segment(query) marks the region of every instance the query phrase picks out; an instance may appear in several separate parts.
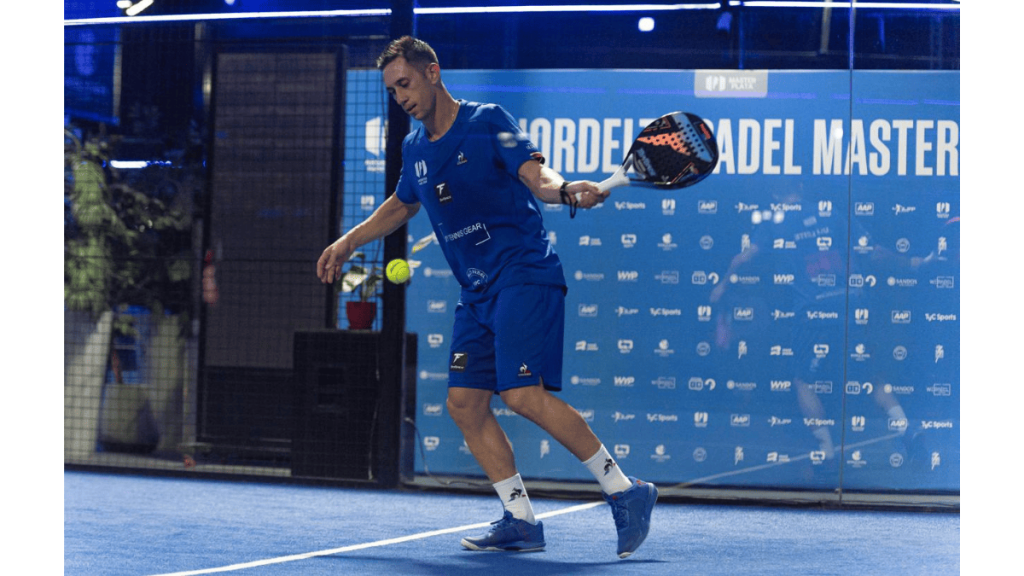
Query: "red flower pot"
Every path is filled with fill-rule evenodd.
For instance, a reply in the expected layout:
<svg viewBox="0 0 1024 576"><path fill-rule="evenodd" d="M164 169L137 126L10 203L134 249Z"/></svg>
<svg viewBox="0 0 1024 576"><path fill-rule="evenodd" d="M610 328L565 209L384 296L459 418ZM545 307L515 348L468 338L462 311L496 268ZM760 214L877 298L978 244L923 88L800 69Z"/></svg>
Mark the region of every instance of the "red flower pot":
<svg viewBox="0 0 1024 576"><path fill-rule="evenodd" d="M346 304L346 312L349 323L349 330L367 330L371 329L376 315L376 302L368 301L348 301Z"/></svg>

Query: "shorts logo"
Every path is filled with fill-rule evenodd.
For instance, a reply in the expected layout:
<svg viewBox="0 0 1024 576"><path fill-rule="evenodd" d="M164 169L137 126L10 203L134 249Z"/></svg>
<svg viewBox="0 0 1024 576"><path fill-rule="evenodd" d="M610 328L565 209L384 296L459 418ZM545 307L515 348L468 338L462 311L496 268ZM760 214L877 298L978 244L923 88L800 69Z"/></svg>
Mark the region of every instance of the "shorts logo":
<svg viewBox="0 0 1024 576"><path fill-rule="evenodd" d="M519 369L518 374L519 377L528 377L532 376L532 372L529 369L525 363L522 363Z"/></svg>
<svg viewBox="0 0 1024 576"><path fill-rule="evenodd" d="M442 183L435 185L435 190L439 203L443 205L444 204L450 203L453 199L450 189L446 182L442 182Z"/></svg>
<svg viewBox="0 0 1024 576"><path fill-rule="evenodd" d="M452 355L452 359L450 365L450 371L457 372L464 372L466 368L468 360L468 354L463 352L454 352Z"/></svg>

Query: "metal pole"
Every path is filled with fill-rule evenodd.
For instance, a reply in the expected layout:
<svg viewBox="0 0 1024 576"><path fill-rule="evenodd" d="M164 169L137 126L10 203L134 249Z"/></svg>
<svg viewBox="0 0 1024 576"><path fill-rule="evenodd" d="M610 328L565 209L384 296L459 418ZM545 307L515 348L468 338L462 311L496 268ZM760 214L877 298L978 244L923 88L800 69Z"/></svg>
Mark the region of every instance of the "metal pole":
<svg viewBox="0 0 1024 576"><path fill-rule="evenodd" d="M407 353L405 342L406 310L406 286L384 282L382 320L379 351L379 366L381 383L376 444L379 482L386 486L397 486L403 469L403 453L408 451L402 431L406 429L404 414L410 396L415 397L414 378L410 390L404 384L410 379L406 373ZM401 171L401 154L402 142L410 127L409 116L389 97L388 102L386 152L385 197L390 197L395 192ZM414 0L393 0L390 29L392 39L415 33ZM384 264L396 258L407 258L407 227L403 226L384 239Z"/></svg>

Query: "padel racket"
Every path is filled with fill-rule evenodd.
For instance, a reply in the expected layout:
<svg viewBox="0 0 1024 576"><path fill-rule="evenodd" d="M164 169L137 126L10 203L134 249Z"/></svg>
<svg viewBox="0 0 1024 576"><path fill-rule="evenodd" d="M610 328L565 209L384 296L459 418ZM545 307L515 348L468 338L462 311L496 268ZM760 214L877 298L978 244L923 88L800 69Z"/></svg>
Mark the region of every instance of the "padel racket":
<svg viewBox="0 0 1024 576"><path fill-rule="evenodd" d="M597 185L603 192L619 186L634 185L663 189L678 189L696 184L711 174L717 164L719 156L716 141L710 129L700 117L690 113L674 112L657 119L642 130L630 148L623 163L611 177Z"/></svg>

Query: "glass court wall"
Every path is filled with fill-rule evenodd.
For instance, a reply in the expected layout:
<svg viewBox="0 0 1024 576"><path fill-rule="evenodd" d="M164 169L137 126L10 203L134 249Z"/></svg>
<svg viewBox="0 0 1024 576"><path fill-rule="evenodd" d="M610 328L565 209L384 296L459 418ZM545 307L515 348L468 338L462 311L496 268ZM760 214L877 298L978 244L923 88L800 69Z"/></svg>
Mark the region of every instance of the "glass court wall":
<svg viewBox="0 0 1024 576"><path fill-rule="evenodd" d="M723 154L717 173L694 189L668 194L618 190L604 207L573 218L556 208L543 211L569 282L563 392L630 471L688 495L798 493L815 499L855 501L859 493L947 502L959 495L959 12L957 3L772 3L730 2L653 10L594 7L551 12L439 10L459 3L420 3L414 31L436 48L452 95L504 105L566 178L600 180L617 165L643 120L682 108L709 120ZM284 11L271 3L206 3L190 13L221 15L166 23L175 8L159 4L131 20L83 3L66 3L65 46L66 183L65 464L198 475L240 474L332 482L377 481L383 470L398 467L402 481L418 483L427 475L480 477L444 407L451 312L459 292L435 243L416 251L413 280L402 293L370 294L379 306L369 333L351 329L346 307L360 292L320 287L311 271L323 246L371 212L385 197L387 103L372 63L392 31L390 15L333 13L329 2L287 8L320 12L255 18L256 13ZM514 441L524 476L567 483L580 479L580 467L556 443L496 403L494 410ZM411 344L406 346L401 402L382 420L378 390L386 312L400 297ZM155 223L129 239L82 221L82 206L98 180L122 221ZM406 233L409 249L432 234L425 220L413 220ZM384 265L382 244L364 249L366 269ZM117 279L97 291L96 276Z"/></svg>

